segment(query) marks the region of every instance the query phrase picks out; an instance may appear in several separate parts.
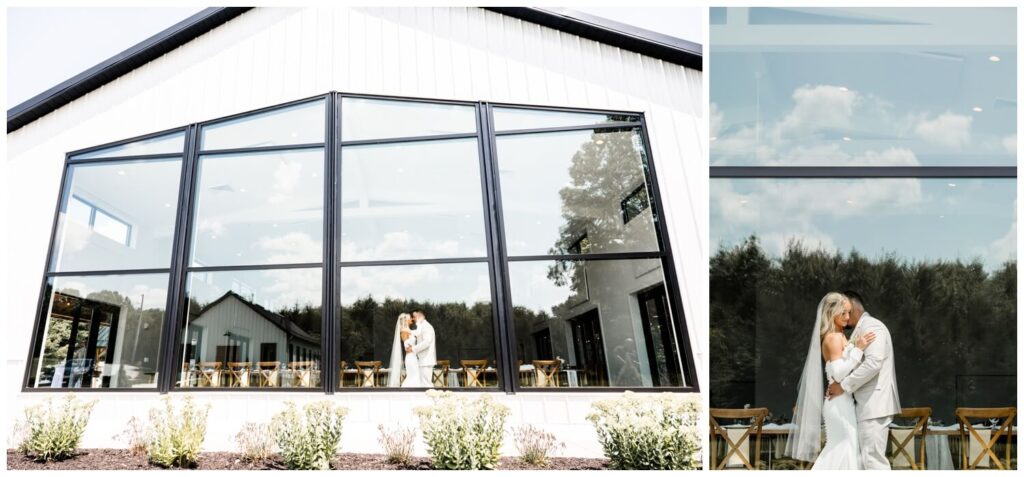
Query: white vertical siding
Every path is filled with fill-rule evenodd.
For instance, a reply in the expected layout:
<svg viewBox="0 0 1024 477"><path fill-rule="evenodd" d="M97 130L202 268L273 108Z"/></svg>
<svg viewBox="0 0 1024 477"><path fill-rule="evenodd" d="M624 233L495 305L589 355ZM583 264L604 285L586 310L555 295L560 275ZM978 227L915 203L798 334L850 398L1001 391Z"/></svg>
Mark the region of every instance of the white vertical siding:
<svg viewBox="0 0 1024 477"><path fill-rule="evenodd" d="M9 282L7 369L11 378L6 383L9 396L18 394L31 331L64 153L76 149L335 90L350 92L629 110L646 112L657 171L698 374L702 387L707 387L705 346L707 307L707 189L706 136L700 72L477 8L257 8L8 135L8 176L3 179L13 200L5 230L18 230L8 236Z"/></svg>

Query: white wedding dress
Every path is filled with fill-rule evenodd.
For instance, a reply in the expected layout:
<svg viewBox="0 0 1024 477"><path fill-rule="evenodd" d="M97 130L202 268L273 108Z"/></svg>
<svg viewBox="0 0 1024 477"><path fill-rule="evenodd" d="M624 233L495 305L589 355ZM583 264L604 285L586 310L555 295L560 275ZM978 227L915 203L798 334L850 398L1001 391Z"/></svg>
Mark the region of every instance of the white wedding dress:
<svg viewBox="0 0 1024 477"><path fill-rule="evenodd" d="M405 353L404 363L405 371L405 378L401 385L402 388L419 387L424 387L421 382L420 367L418 358L415 352ZM406 346L416 346L417 340L414 334L410 333L410 336L402 343L402 352L404 352Z"/></svg>
<svg viewBox="0 0 1024 477"><path fill-rule="evenodd" d="M861 470L859 443L854 399L851 393L844 393L832 399L825 398L822 409L822 413L825 425L825 446L813 464L812 470ZM826 383L839 382L855 369L859 363L850 356L854 345L849 342L844 348L841 358L825 363Z"/></svg>

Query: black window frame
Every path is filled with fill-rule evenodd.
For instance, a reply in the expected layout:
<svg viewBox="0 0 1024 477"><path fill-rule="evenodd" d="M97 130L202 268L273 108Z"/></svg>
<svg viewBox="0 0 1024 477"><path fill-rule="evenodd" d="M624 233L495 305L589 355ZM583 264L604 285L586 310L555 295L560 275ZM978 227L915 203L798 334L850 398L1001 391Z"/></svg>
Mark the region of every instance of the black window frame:
<svg viewBox="0 0 1024 477"><path fill-rule="evenodd" d="M126 392L167 394L177 392L317 392L330 395L339 392L403 392L392 388L340 387L340 274L343 267L467 263L487 263L490 281L492 314L499 381L497 388L445 388L462 392L548 392L552 390L519 386L514 362L517 354L508 265L514 261L659 259L682 366L684 385L669 387L598 387L560 388L555 392L700 392L681 294L664 216L645 115L641 112L368 94L330 92L66 153L31 338L21 392ZM497 136L588 130L623 130L635 130L641 139L643 167L659 247L657 251L571 254L509 257L505 247L504 219L496 159ZM487 253L485 257L390 260L341 262L340 234L341 168L339 163L344 147L467 138L477 140ZM306 388L216 388L176 387L183 351L179 343L187 307L187 281L190 271L233 271L319 267L322 273L321 328L321 386ZM274 265L192 266L190 259L199 156L205 154L248 153L323 148L324 154L323 256L320 262ZM158 378L155 388L37 388L28 386L33 359L41 342L40 334L46 320L47 283L58 276L137 274L168 273L168 294L159 349ZM170 264L167 268L65 272L50 272L54 243L61 205L66 201L68 168L78 164L176 158L182 160ZM476 130L469 133L341 141L342 97L470 106L476 110ZM210 125L318 100L325 103L325 135L324 142L212 150L206 151L200 149L201 128ZM528 109L541 111L613 114L637 118L631 121L544 128L495 131L493 107ZM74 156L111 147L184 131L183 152L79 159Z"/></svg>

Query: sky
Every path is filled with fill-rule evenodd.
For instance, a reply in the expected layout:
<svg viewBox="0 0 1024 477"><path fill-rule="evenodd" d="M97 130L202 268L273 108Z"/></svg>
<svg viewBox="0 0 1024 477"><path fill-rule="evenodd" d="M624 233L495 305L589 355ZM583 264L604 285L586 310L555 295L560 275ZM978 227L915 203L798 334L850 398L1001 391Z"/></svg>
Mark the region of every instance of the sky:
<svg viewBox="0 0 1024 477"><path fill-rule="evenodd" d="M713 166L1007 166L1016 164L1016 24L1006 9L930 9L926 10L856 9L805 10L765 8L749 10L749 25L741 17L710 26L710 68L715 79L710 85L711 138L710 161ZM723 180L711 181L711 246L732 246L755 233L769 252L777 257L792 239L802 240L805 246L847 253L855 249L873 259L891 252L911 260L978 259L990 270L1016 257L1016 191L1013 179ZM814 30L826 24L832 34L809 43L800 33Z"/></svg>
<svg viewBox="0 0 1024 477"><path fill-rule="evenodd" d="M99 8L35 8L8 8L8 52L7 105L8 109L74 76L201 10L201 8ZM699 43L702 37L702 20L701 9L687 8L652 7L643 9L611 7L575 7L573 9ZM53 31L62 31L63 35L52 35Z"/></svg>

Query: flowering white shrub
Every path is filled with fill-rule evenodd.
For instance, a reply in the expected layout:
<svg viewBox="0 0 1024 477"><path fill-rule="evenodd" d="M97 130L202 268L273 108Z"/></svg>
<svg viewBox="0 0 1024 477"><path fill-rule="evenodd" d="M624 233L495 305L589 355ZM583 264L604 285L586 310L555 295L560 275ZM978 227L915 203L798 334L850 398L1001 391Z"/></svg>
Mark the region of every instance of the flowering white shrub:
<svg viewBox="0 0 1024 477"><path fill-rule="evenodd" d="M180 413L175 410L170 397L163 397L164 407L152 409L149 414L151 433L147 450L150 462L163 467L173 467L190 468L195 466L205 438L206 422L210 405L200 407L196 405L191 396L185 396Z"/></svg>
<svg viewBox="0 0 1024 477"><path fill-rule="evenodd" d="M246 423L234 438L236 442L243 459L250 462L262 462L270 458L273 452L274 443L268 425L256 423Z"/></svg>
<svg viewBox="0 0 1024 477"><path fill-rule="evenodd" d="M378 440L385 452L387 462L395 464L408 465L411 461L416 433L415 428L398 428L391 430L385 428L383 424L378 426L380 434Z"/></svg>
<svg viewBox="0 0 1024 477"><path fill-rule="evenodd" d="M587 417L595 427L606 456L610 459L610 468L617 469L644 470L650 469L671 470L699 469L701 464L700 451L701 436L698 425L698 418L701 413L699 395L682 395L669 393L641 395L627 391L622 397L594 402L593 411Z"/></svg>
<svg viewBox="0 0 1024 477"><path fill-rule="evenodd" d="M503 441L505 421L509 413L509 408L502 404L494 402L492 398L485 394L474 400L445 391L428 390L427 395L432 401L431 405L415 408L434 469L463 470L493 469L498 465L500 454L500 447Z"/></svg>
<svg viewBox="0 0 1024 477"><path fill-rule="evenodd" d="M558 442L554 435L531 425L517 427L513 432L513 436L516 447L520 454L521 460L528 464L538 466L546 466L548 462L548 458L559 449L565 447L563 443Z"/></svg>
<svg viewBox="0 0 1024 477"><path fill-rule="evenodd" d="M77 404L73 394L68 394L64 399L64 405L56 408L51 397L43 403L28 407L24 411L24 418L16 424L16 431L19 435L18 450L38 461L50 461L66 459L73 456L78 446L96 401Z"/></svg>
<svg viewBox="0 0 1024 477"><path fill-rule="evenodd" d="M330 460L336 455L341 439L344 420L348 412L348 408L336 406L328 401L321 401L308 404L303 408L303 413L299 412L294 403L289 401L284 411L274 416L271 422L271 431L281 452L282 460L289 469L308 470L329 470Z"/></svg>

